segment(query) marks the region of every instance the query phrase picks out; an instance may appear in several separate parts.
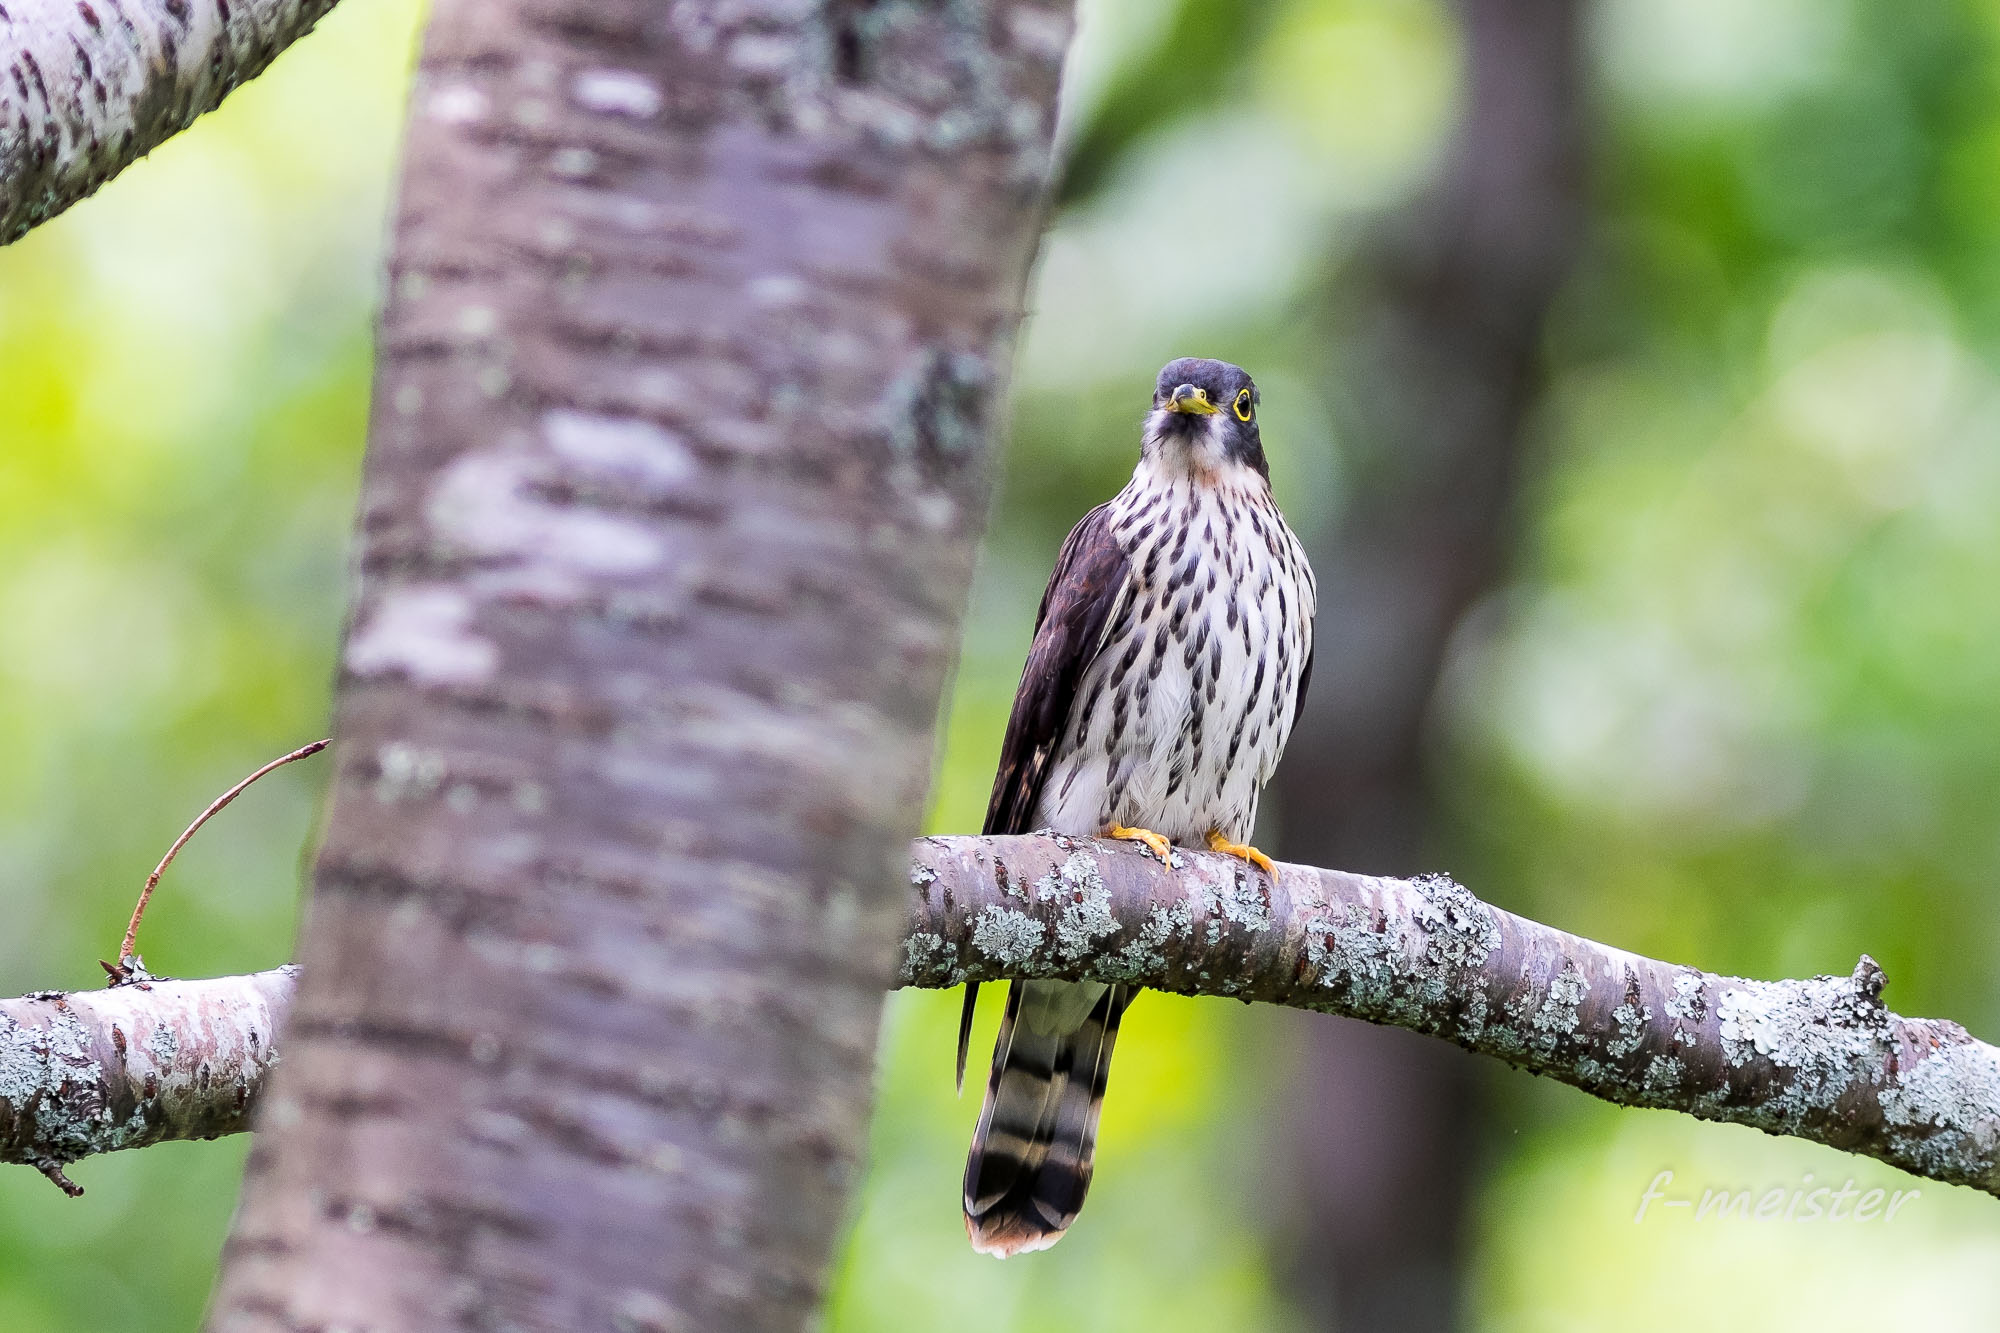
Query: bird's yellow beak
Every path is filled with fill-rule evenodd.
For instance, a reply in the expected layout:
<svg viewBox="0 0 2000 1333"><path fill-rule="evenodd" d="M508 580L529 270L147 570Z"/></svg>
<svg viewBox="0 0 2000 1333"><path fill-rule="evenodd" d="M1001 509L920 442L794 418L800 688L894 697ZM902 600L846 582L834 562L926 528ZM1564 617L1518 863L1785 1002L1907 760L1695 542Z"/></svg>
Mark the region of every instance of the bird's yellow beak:
<svg viewBox="0 0 2000 1333"><path fill-rule="evenodd" d="M1183 384L1174 389L1164 410L1172 412L1201 415L1215 414L1222 410L1209 400L1204 389L1188 384Z"/></svg>

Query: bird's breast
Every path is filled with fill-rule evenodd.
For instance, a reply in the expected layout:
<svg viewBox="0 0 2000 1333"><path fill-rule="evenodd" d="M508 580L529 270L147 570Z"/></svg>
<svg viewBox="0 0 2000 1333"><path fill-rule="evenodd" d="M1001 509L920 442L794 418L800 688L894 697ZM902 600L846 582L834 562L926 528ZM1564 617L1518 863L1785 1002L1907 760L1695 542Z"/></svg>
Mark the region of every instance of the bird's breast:
<svg viewBox="0 0 2000 1333"><path fill-rule="evenodd" d="M1112 823L1148 827L1178 842L1197 844L1211 828L1237 841L1248 838L1260 788L1271 774L1289 731L1311 633L1312 580L1296 541L1265 494L1191 485L1120 494L1112 530L1126 548L1132 574L1103 646L1083 678L1065 739L1045 786L1037 821L1076 833L1095 833Z"/></svg>

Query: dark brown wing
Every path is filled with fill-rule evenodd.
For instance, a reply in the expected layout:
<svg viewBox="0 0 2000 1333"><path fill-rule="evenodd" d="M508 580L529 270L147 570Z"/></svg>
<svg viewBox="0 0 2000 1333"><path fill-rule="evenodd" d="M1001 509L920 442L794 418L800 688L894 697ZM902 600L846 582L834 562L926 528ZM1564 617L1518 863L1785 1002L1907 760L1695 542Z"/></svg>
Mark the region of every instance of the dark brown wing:
<svg viewBox="0 0 2000 1333"><path fill-rule="evenodd" d="M1112 535L1108 504L1092 510L1076 525L1063 545L1037 614L1036 629L1006 729L983 832L990 835L1029 832L1047 766L1067 728L1077 688L1100 649L1128 581L1129 559Z"/></svg>
<svg viewBox="0 0 2000 1333"><path fill-rule="evenodd" d="M1294 730L1303 711L1311 678L1314 659L1314 647L1309 646L1301 671L1295 696L1292 723Z"/></svg>
<svg viewBox="0 0 2000 1333"><path fill-rule="evenodd" d="M1130 561L1112 534L1108 503L1092 510L1072 529L1061 550L1038 611L1035 633L1008 722L983 832L990 835L1029 832L1050 760L1067 730L1077 688L1097 655L1127 590ZM967 984L957 1053L957 1077L961 1090L978 983Z"/></svg>

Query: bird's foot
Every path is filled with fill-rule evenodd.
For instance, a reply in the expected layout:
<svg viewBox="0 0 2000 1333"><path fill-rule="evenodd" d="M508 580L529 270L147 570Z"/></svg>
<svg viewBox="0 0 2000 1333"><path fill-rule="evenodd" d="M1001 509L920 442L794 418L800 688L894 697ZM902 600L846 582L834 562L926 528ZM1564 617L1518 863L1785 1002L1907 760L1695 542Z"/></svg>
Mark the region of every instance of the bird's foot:
<svg viewBox="0 0 2000 1333"><path fill-rule="evenodd" d="M1115 839L1132 840L1145 844L1163 864L1172 865L1170 841L1161 834L1142 828L1133 828L1115 824L1107 831L1107 836Z"/></svg>
<svg viewBox="0 0 2000 1333"><path fill-rule="evenodd" d="M1253 846L1231 842L1218 831L1212 830L1207 834L1207 844L1212 851L1235 856L1250 862L1275 878L1276 868L1270 858Z"/></svg>

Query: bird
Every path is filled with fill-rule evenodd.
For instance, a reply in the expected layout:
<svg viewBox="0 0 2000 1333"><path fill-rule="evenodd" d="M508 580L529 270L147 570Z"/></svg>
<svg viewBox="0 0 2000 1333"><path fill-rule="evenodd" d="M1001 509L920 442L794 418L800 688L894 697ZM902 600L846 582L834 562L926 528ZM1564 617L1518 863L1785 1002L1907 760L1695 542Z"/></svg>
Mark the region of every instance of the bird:
<svg viewBox="0 0 2000 1333"><path fill-rule="evenodd" d="M1304 551L1275 503L1259 426L1260 391L1238 365L1199 357L1169 361L1157 378L1134 472L1122 491L1081 518L1062 545L1038 611L1033 638L1006 727L983 832L1006 835L1040 830L1135 841L1170 866L1174 847L1202 847L1241 858L1269 876L1271 860L1249 843L1262 787L1271 778L1305 695L1312 667L1316 584ZM1002 1258L1055 1245L1078 1215L1091 1179L1097 1126L1116 1034L1135 987L1102 982L1012 981L963 1178L964 1220L974 1250ZM978 991L967 985L956 1057L961 1089Z"/></svg>

